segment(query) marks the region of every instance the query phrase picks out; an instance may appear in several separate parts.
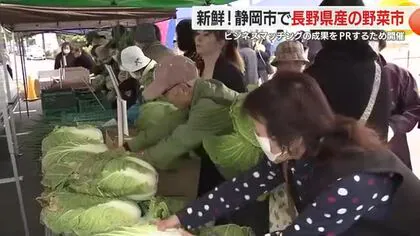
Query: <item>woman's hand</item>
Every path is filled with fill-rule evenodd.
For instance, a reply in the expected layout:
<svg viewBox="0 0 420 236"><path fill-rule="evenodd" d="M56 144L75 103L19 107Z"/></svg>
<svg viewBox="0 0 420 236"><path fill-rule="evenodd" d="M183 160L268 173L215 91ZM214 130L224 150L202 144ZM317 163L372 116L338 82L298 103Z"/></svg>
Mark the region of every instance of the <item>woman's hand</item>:
<svg viewBox="0 0 420 236"><path fill-rule="evenodd" d="M180 222L177 216L175 215L173 215L168 218L164 220L158 221L156 224L158 228L160 231L164 231L171 228L179 228L180 226Z"/></svg>

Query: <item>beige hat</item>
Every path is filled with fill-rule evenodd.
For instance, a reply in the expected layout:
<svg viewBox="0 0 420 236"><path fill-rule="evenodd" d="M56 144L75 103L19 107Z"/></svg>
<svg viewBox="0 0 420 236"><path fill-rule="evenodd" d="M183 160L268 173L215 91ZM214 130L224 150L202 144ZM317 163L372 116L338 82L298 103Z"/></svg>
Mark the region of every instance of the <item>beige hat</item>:
<svg viewBox="0 0 420 236"><path fill-rule="evenodd" d="M122 50L121 55L121 65L125 70L126 71L130 72L134 72L139 70L147 66L147 65L151 60L150 58L146 57L141 49L137 46L129 46Z"/></svg>
<svg viewBox="0 0 420 236"><path fill-rule="evenodd" d="M179 84L197 79L199 76L198 70L194 62L190 59L186 57L179 55L171 55L162 59L160 63L156 65L154 73L154 79L152 83L144 89L143 95L146 100L152 100L157 98L162 95L166 91L170 89Z"/></svg>
<svg viewBox="0 0 420 236"><path fill-rule="evenodd" d="M279 62L286 61L300 61L304 62L308 64L309 62L308 57L308 53L304 48L303 44L298 41L284 41L279 44L276 49L275 56L275 58L270 65L277 66Z"/></svg>

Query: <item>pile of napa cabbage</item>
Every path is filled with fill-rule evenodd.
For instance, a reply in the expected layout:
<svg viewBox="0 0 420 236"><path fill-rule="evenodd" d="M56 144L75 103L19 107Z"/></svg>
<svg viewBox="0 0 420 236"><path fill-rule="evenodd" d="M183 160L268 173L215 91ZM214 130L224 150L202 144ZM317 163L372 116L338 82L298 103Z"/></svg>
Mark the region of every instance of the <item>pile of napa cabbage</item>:
<svg viewBox="0 0 420 236"><path fill-rule="evenodd" d="M101 131L94 127L85 126L81 127L57 127L42 140L42 184L45 189L41 196L37 199L42 207L40 221L55 234L61 234L83 236L119 236L131 235L138 236L181 236L179 230L174 229L163 232L158 231L153 222L157 219L164 219L184 208L187 200L180 198L172 198L156 196L158 176L156 170L148 163L136 158L134 154L119 150L108 150ZM250 230L233 225L206 228L196 234L201 235L229 235L248 236L252 235Z"/></svg>
<svg viewBox="0 0 420 236"><path fill-rule="evenodd" d="M102 132L94 127L86 126L82 127L57 127L42 140L42 184L45 188L44 192L38 199L42 207L41 218L42 222L55 233L68 233L82 236L111 231L119 227L135 225L146 219L153 220L140 207L138 203L151 201L155 196L157 189L157 172L151 165L137 158L133 154L122 151L108 149L104 142Z"/></svg>

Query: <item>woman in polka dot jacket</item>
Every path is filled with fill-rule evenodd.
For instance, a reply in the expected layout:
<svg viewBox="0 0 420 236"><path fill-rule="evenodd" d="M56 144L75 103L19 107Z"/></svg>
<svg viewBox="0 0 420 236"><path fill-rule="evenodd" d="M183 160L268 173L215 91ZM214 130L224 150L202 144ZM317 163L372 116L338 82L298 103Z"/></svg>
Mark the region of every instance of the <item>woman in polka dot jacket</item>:
<svg viewBox="0 0 420 236"><path fill-rule="evenodd" d="M374 131L363 126L355 120L335 115L332 111L318 85L312 77L300 73L288 72L276 73L274 78L249 94L244 103L244 109L254 120L257 137L266 155L266 159L244 175L223 183L172 217L157 223L160 229L181 226L189 230L197 229L204 224L239 209L286 181L300 216L289 226L281 232L273 232L269 235L297 236L302 235L358 235L393 235L420 235L420 180L383 146Z"/></svg>

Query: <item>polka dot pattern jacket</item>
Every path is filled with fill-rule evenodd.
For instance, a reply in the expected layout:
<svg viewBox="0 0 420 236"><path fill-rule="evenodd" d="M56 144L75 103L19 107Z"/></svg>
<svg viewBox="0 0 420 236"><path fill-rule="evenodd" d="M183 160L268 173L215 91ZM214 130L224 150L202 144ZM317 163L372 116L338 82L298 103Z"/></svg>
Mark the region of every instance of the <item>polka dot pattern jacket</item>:
<svg viewBox="0 0 420 236"><path fill-rule="evenodd" d="M350 228L360 219L382 220L390 205L389 203L396 186L392 173L357 173L337 179L329 183L320 183L319 178L313 178L313 166L309 161L299 160L289 164L287 178L299 215L291 225L281 232L273 232L265 235L299 236L319 235L335 236L345 232ZM282 167L266 159L245 174L224 183L208 193L177 214L182 225L189 230L195 229L217 218L239 209L250 202L255 200L263 194L267 193L285 181ZM311 192L312 186L318 186L317 190ZM320 190L319 186L326 186Z"/></svg>

